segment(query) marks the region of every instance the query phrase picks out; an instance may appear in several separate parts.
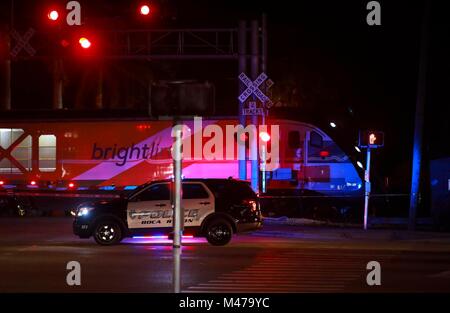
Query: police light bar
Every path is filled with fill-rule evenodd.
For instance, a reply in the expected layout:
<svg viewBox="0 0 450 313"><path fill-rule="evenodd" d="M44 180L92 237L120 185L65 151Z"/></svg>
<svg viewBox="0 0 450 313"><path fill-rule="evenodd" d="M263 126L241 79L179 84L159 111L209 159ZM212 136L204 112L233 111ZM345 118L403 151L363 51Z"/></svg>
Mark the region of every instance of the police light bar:
<svg viewBox="0 0 450 313"><path fill-rule="evenodd" d="M380 131L369 131L365 130L367 131L360 131L359 134L359 145L357 145L361 148L374 148L383 147L384 145L384 132Z"/></svg>

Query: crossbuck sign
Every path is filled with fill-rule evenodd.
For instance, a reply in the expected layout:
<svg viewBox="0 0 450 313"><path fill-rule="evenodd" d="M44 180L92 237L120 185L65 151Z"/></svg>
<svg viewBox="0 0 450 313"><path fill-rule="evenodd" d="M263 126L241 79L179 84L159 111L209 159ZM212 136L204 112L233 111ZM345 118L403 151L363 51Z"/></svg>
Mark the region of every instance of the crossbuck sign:
<svg viewBox="0 0 450 313"><path fill-rule="evenodd" d="M266 96L258 87L269 77L264 73L260 74L254 82L244 73L240 73L239 78L243 84L247 86L247 87L238 98L240 102L244 102L253 94L269 109L273 104L269 97Z"/></svg>
<svg viewBox="0 0 450 313"><path fill-rule="evenodd" d="M34 35L35 31L33 28L29 28L27 32L22 36L15 30L14 29L11 31L11 35L16 41L17 42L15 47L13 48L11 52L10 51L11 56L16 57L22 49L26 51L30 56L34 56L36 52L36 50L31 46L29 42L32 36Z"/></svg>

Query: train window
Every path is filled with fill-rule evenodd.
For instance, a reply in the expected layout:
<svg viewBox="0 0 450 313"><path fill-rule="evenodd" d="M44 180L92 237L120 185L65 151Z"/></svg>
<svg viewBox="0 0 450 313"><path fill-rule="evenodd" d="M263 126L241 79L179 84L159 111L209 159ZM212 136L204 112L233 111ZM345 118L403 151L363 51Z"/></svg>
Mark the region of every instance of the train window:
<svg viewBox="0 0 450 313"><path fill-rule="evenodd" d="M0 145L3 149L7 149L12 144L21 136L24 134L24 130L22 129L1 128L0 128Z"/></svg>
<svg viewBox="0 0 450 313"><path fill-rule="evenodd" d="M297 131L290 131L288 134L288 145L290 149L296 149L301 147L300 133Z"/></svg>
<svg viewBox="0 0 450 313"><path fill-rule="evenodd" d="M31 171L32 165L32 137L29 135L19 143L14 149L11 153L11 156L21 164L27 171ZM13 173L15 169L17 172L21 172L16 168L13 168Z"/></svg>
<svg viewBox="0 0 450 313"><path fill-rule="evenodd" d="M23 137L24 133L23 129L4 128L0 128L0 147L5 150L9 148L12 145L16 145L15 146L10 153L9 156L5 154L0 161L0 173L4 173L15 174L21 173L25 171L31 171L32 167L32 139L30 135Z"/></svg>
<svg viewBox="0 0 450 313"><path fill-rule="evenodd" d="M322 136L315 131L312 131L310 134L310 146L320 148L324 147L323 146L323 140Z"/></svg>
<svg viewBox="0 0 450 313"><path fill-rule="evenodd" d="M39 170L42 172L52 172L56 170L56 135L40 135L39 138Z"/></svg>

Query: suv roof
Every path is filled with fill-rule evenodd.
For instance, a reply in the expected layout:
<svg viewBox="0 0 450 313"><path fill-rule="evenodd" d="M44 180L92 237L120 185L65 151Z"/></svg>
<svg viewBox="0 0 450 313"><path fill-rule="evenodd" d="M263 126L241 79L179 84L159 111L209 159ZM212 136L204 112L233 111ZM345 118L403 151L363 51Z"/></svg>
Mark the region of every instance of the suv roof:
<svg viewBox="0 0 450 313"><path fill-rule="evenodd" d="M243 187L245 184L245 188L240 188L241 189L245 189L244 192L247 196L252 196L256 195L251 188L249 182L244 180L240 180L231 178L225 179L227 178L187 178L182 180L182 182L203 182L211 189L216 193L223 193L223 188L218 187L221 186L232 184L235 186L239 186ZM173 181L169 179L163 180L156 180L150 181L139 186L137 189L133 190L132 194L142 189L149 185L157 183L169 183Z"/></svg>

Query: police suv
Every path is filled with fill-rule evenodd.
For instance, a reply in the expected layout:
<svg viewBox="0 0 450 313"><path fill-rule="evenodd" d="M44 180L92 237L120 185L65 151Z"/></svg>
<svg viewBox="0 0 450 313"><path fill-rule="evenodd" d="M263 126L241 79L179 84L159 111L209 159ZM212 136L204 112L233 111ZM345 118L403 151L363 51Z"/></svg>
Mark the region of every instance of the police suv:
<svg viewBox="0 0 450 313"><path fill-rule="evenodd" d="M123 238L138 235L149 235L157 233L171 234L174 213L171 203L171 181L155 181L140 186L131 193L112 200L104 200L80 205L74 213L73 232L81 238L88 238L92 236L99 245L111 245L119 243ZM195 236L204 236L211 245L225 245L230 241L233 233L259 229L262 224L258 198L247 182L231 179L185 179L182 183L182 204L185 216L184 223L184 230Z"/></svg>

